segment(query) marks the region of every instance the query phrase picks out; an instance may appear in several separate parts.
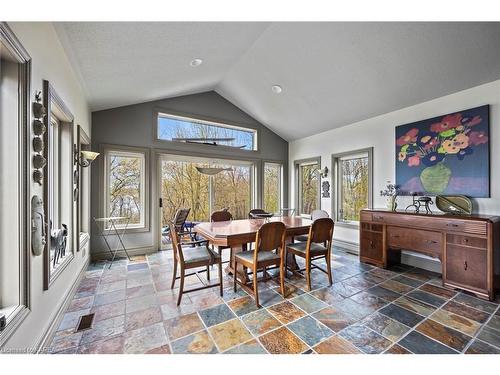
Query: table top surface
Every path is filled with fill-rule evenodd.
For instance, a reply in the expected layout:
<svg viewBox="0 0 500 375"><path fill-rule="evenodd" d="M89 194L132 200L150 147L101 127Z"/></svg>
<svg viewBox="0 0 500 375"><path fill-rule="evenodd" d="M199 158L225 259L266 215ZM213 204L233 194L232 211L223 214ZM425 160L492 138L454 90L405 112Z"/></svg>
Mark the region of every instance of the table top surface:
<svg viewBox="0 0 500 375"><path fill-rule="evenodd" d="M264 219L247 219L218 222L204 222L200 223L195 226L195 231L209 235L215 238L224 238L241 235L250 234L255 234L262 225L268 222L283 222L288 230L292 229L307 228L312 224L312 220L299 217L289 217L283 216L271 217L268 221Z"/></svg>

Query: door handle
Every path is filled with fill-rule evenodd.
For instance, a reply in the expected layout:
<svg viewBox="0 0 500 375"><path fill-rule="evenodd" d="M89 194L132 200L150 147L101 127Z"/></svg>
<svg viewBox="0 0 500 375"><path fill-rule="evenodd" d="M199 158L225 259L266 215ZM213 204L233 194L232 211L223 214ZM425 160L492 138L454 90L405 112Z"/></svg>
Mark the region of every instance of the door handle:
<svg viewBox="0 0 500 375"><path fill-rule="evenodd" d="M375 248L375 245L373 241L370 241L370 248L373 249Z"/></svg>
<svg viewBox="0 0 500 375"><path fill-rule="evenodd" d="M464 261L464 270L467 270L468 266L467 261Z"/></svg>

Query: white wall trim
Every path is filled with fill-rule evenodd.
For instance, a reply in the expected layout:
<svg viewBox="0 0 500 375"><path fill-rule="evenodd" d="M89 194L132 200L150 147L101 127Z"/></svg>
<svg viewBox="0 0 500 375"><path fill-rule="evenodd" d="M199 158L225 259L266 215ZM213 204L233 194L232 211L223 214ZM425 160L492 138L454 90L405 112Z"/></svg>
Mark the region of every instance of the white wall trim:
<svg viewBox="0 0 500 375"><path fill-rule="evenodd" d="M153 246L144 246L146 247L127 248L127 253L128 251L129 256L147 255L152 254L158 252L157 247ZM111 259L111 254L107 251L101 251L96 253L91 253L92 262L93 261L107 260ZM117 254L117 258L122 257L126 257L126 253L122 250L118 250Z"/></svg>
<svg viewBox="0 0 500 375"><path fill-rule="evenodd" d="M49 323L42 333L42 334L35 342L34 351L37 353L44 353L44 349L48 349L50 344L50 340L55 332L61 321L63 316L75 293L79 284L84 277L90 261L90 257L88 257L80 271L72 286L66 294L62 303L59 308L53 316L49 319Z"/></svg>

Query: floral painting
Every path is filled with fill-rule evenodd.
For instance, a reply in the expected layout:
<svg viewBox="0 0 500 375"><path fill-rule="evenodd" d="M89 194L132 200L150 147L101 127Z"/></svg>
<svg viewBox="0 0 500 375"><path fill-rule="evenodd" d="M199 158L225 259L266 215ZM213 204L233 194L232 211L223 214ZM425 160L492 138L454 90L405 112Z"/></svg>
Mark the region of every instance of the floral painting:
<svg viewBox="0 0 500 375"><path fill-rule="evenodd" d="M489 105L479 107L396 127L396 183L405 194L425 194L429 195L450 194L462 194L471 197L489 197Z"/></svg>

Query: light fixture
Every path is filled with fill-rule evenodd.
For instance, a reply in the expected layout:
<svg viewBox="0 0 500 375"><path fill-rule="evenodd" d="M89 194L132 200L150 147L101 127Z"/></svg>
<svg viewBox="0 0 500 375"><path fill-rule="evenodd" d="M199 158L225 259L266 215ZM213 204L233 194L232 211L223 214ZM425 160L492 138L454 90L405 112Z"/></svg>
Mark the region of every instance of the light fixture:
<svg viewBox="0 0 500 375"><path fill-rule="evenodd" d="M190 62L190 66L192 67L196 67L202 64L203 62L204 61L200 58L196 58L194 59Z"/></svg>
<svg viewBox="0 0 500 375"><path fill-rule="evenodd" d="M228 168L212 167L196 167L199 173L206 175L212 176L217 174L223 171L228 171L232 170L232 168Z"/></svg>
<svg viewBox="0 0 500 375"><path fill-rule="evenodd" d="M273 85L271 88L273 92L273 93L278 94L282 93L283 90L281 86L277 85Z"/></svg>
<svg viewBox="0 0 500 375"><path fill-rule="evenodd" d="M90 151L80 151L79 155L78 152L76 145L74 145L74 162L80 166L83 167L88 167L99 155L99 153Z"/></svg>
<svg viewBox="0 0 500 375"><path fill-rule="evenodd" d="M318 174L319 172L320 177L325 178L328 176L328 171L329 171L327 166L326 166L322 169L317 169Z"/></svg>

